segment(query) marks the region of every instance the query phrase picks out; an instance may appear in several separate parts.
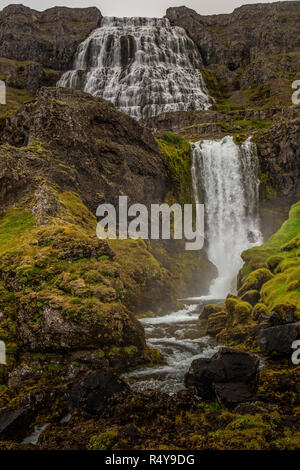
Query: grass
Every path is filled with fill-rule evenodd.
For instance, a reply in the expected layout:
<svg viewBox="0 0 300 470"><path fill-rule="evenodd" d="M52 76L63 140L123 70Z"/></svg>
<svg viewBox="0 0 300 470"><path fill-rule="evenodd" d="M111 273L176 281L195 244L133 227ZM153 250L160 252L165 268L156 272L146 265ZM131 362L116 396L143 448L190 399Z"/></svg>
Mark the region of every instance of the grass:
<svg viewBox="0 0 300 470"><path fill-rule="evenodd" d="M174 202L185 204L193 202L191 174L190 167L191 169L191 148L189 142L181 136L167 132L163 136L158 142L160 149L167 159L169 177L172 181L172 193L169 198Z"/></svg>
<svg viewBox="0 0 300 470"><path fill-rule="evenodd" d="M299 282L300 276L300 201L291 208L288 220L280 228L267 242L260 247L256 247L243 253L243 257L245 264L241 272L241 275L244 285L251 284L250 280L256 273L270 268L273 272L272 278L264 282L261 289L261 294L262 300L266 305L270 311L280 304L291 304L296 306L296 313L300 316L300 286Z"/></svg>
<svg viewBox="0 0 300 470"><path fill-rule="evenodd" d="M5 214L0 217L0 254L8 251L15 250L20 244L20 240L25 237L28 230L34 226L35 221L33 216L31 212L21 210L17 209L12 209Z"/></svg>

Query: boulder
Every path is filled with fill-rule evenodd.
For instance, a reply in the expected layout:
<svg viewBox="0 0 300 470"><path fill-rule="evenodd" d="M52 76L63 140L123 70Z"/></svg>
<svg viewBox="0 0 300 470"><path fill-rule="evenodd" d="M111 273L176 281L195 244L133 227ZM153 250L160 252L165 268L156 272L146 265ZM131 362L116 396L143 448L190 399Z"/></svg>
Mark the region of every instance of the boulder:
<svg viewBox="0 0 300 470"><path fill-rule="evenodd" d="M249 396L254 394L257 388L259 360L256 356L240 351L229 348L222 348L210 359L203 358L194 360L191 365L189 370L185 376L185 383L186 387L195 387L198 395L205 400L212 400L216 395L215 384L226 384L231 383L236 384L244 383L249 389ZM245 395L244 393L240 395L243 400Z"/></svg>
<svg viewBox="0 0 300 470"><path fill-rule="evenodd" d="M291 324L286 324L263 329L258 333L258 344L263 354L267 356L276 356L280 357L292 355L292 348L291 350L292 343L300 337L300 323L295 323Z"/></svg>
<svg viewBox="0 0 300 470"><path fill-rule="evenodd" d="M219 403L224 407L231 409L235 408L238 404L253 401L255 398L255 394L248 385L242 382L234 382L230 383L213 384L213 388Z"/></svg>
<svg viewBox="0 0 300 470"><path fill-rule="evenodd" d="M22 439L26 435L27 429L30 426L33 414L29 406L25 406L14 409L6 407L0 409L0 440L11 440L18 441L18 439Z"/></svg>
<svg viewBox="0 0 300 470"><path fill-rule="evenodd" d="M208 320L209 317L213 314L217 313L222 312L224 308L223 305L210 304L206 304L201 310L201 312L199 318L201 320Z"/></svg>
<svg viewBox="0 0 300 470"><path fill-rule="evenodd" d="M241 300L248 303L253 307L259 302L260 298L260 292L257 290L248 290L241 298Z"/></svg>
<svg viewBox="0 0 300 470"><path fill-rule="evenodd" d="M218 312L220 313L211 314L208 319L206 331L206 334L208 334L212 336L216 336L218 334L226 327L227 317L226 313L224 312Z"/></svg>
<svg viewBox="0 0 300 470"><path fill-rule="evenodd" d="M108 399L117 394L125 391L129 391L129 386L119 378L109 369L102 369L88 375L73 386L70 397L70 406L72 410L84 411L92 415L101 412L104 408Z"/></svg>

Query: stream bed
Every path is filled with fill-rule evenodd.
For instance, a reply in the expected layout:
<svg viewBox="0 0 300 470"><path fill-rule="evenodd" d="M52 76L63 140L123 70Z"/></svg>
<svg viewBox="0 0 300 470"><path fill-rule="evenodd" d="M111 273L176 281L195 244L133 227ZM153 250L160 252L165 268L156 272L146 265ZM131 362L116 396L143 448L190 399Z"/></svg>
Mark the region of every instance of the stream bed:
<svg viewBox="0 0 300 470"><path fill-rule="evenodd" d="M145 318L141 320L145 330L147 342L149 346L160 351L165 359L166 364L157 366L138 369L128 373L124 377L134 390L141 391L150 389L172 394L184 389L184 376L193 360L199 358L210 358L218 351L221 346L211 337L206 335L199 321L199 304L197 305L189 305L178 311L168 315L151 318Z"/></svg>

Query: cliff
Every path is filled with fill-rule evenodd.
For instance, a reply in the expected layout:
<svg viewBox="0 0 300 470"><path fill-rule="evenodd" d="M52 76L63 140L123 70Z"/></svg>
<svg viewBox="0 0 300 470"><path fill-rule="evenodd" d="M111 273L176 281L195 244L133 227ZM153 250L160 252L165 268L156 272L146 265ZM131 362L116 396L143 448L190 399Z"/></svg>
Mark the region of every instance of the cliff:
<svg viewBox="0 0 300 470"><path fill-rule="evenodd" d="M22 61L34 61L40 63L43 67L61 70L66 70L72 67L74 54L78 45L96 28L100 25L102 16L97 8L89 8L77 9L62 7L56 7L40 12L31 9L22 5L10 5L2 10L0 14L0 57Z"/></svg>

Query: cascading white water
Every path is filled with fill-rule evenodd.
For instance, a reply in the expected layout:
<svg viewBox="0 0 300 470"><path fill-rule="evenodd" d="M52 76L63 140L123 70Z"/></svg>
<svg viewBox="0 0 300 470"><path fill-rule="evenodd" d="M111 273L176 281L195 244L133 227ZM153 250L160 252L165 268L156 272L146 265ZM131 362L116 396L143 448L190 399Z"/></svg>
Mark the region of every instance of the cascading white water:
<svg viewBox="0 0 300 470"><path fill-rule="evenodd" d="M249 139L239 147L234 142L233 137L226 137L219 141L202 141L195 144L193 152L192 177L196 202L199 202L201 190L203 192L205 205L206 219L206 232L208 259L217 267L218 276L211 286L209 297L213 299L224 299L230 292L234 293L236 287L235 282L237 274L243 263L241 257L243 251L263 242L259 226L258 208L259 196L258 160L256 145Z"/></svg>
<svg viewBox="0 0 300 470"><path fill-rule="evenodd" d="M139 120L155 116L164 112L208 109L212 103L200 72L201 60L198 50L183 28L171 26L168 19L143 18L120 18L108 17L103 19L101 27L95 30L78 48L75 59L74 70L66 72L58 82L58 86L79 89L112 102L120 110Z"/></svg>

